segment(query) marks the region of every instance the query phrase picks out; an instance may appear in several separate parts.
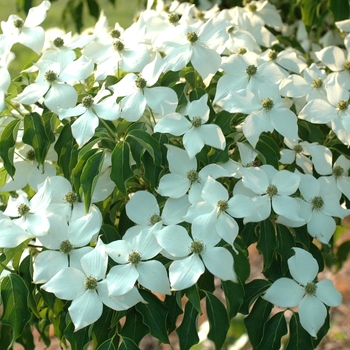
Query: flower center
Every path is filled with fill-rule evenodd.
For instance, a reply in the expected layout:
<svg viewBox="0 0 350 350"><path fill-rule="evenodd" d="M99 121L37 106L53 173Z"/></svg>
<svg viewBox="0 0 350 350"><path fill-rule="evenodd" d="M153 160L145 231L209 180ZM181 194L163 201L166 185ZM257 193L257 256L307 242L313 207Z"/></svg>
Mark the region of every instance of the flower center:
<svg viewBox="0 0 350 350"><path fill-rule="evenodd" d="M254 13L255 11L256 13L257 8L258 7L254 4L249 4L248 9L249 11Z"/></svg>
<svg viewBox="0 0 350 350"><path fill-rule="evenodd" d="M47 82L51 84L52 83L56 81L57 79L57 74L51 70L50 70L45 73L45 78Z"/></svg>
<svg viewBox="0 0 350 350"><path fill-rule="evenodd" d="M120 36L121 35L120 31L116 29L112 29L110 32L110 36L113 38L118 39Z"/></svg>
<svg viewBox="0 0 350 350"><path fill-rule="evenodd" d="M338 178L344 176L345 171L344 170L341 166L336 166L334 167L332 172L335 178Z"/></svg>
<svg viewBox="0 0 350 350"><path fill-rule="evenodd" d="M172 13L168 15L168 20L170 24L176 24L179 20L180 19L178 14L174 13Z"/></svg>
<svg viewBox="0 0 350 350"><path fill-rule="evenodd" d="M199 182L199 175L197 171L195 170L189 170L191 171L187 172L187 177L191 184L198 182Z"/></svg>
<svg viewBox="0 0 350 350"><path fill-rule="evenodd" d="M243 55L247 52L246 48L242 47L237 50L237 54L239 54Z"/></svg>
<svg viewBox="0 0 350 350"><path fill-rule="evenodd" d="M31 161L33 161L35 158L35 151L32 149L30 149L26 154L26 158Z"/></svg>
<svg viewBox="0 0 350 350"><path fill-rule="evenodd" d="M228 202L227 200L219 200L217 204L217 208L219 209L219 213L225 212L229 207Z"/></svg>
<svg viewBox="0 0 350 350"><path fill-rule="evenodd" d="M161 216L157 214L153 214L150 218L149 222L151 226L155 225L158 222L162 221L162 220Z"/></svg>
<svg viewBox="0 0 350 350"><path fill-rule="evenodd" d="M84 282L84 286L85 290L89 290L93 291L97 289L98 284L98 280L94 277L92 276L90 276L86 278Z"/></svg>
<svg viewBox="0 0 350 350"><path fill-rule="evenodd" d="M23 203L22 203L18 205L18 208L17 206L19 216L24 216L30 211L30 207L27 205Z"/></svg>
<svg viewBox="0 0 350 350"><path fill-rule="evenodd" d="M64 44L64 40L62 38L58 37L53 41L53 44L58 48L63 46Z"/></svg>
<svg viewBox="0 0 350 350"><path fill-rule="evenodd" d="M91 108L91 107L93 104L93 98L89 95L85 96L82 100L82 103L83 107L87 108Z"/></svg>
<svg viewBox="0 0 350 350"><path fill-rule="evenodd" d="M122 41L118 40L117 40L113 43L113 47L115 51L120 52L124 50L125 46Z"/></svg>
<svg viewBox="0 0 350 350"><path fill-rule="evenodd" d="M199 10L196 14L196 18L201 21L204 21L205 17L205 16L204 12L200 11Z"/></svg>
<svg viewBox="0 0 350 350"><path fill-rule="evenodd" d="M76 202L77 202L78 198L76 194L73 192L69 192L65 194L64 199L67 203L72 204Z"/></svg>
<svg viewBox="0 0 350 350"><path fill-rule="evenodd" d="M344 68L349 71L350 71L350 60L346 60L346 62L344 64Z"/></svg>
<svg viewBox="0 0 350 350"><path fill-rule="evenodd" d="M314 295L317 289L317 288L316 284L312 282L308 282L306 286L304 287L306 294L313 295Z"/></svg>
<svg viewBox="0 0 350 350"><path fill-rule="evenodd" d="M277 57L277 52L275 50L271 50L268 54L268 58L272 61L276 59Z"/></svg>
<svg viewBox="0 0 350 350"><path fill-rule="evenodd" d="M249 65L246 69L246 71L247 75L251 77L251 76L255 75L257 71L257 67L254 65Z"/></svg>
<svg viewBox="0 0 350 350"><path fill-rule="evenodd" d="M301 153L303 151L303 147L302 146L298 144L299 145L295 145L293 149L296 153Z"/></svg>
<svg viewBox="0 0 350 350"><path fill-rule="evenodd" d="M142 90L143 89L147 86L147 84L146 80L141 77L138 77L135 81L135 83L136 87Z"/></svg>
<svg viewBox="0 0 350 350"><path fill-rule="evenodd" d="M141 259L141 254L137 251L133 251L129 254L128 259L128 261L132 264L136 266L140 263Z"/></svg>
<svg viewBox="0 0 350 350"><path fill-rule="evenodd" d="M322 87L323 85L323 80L321 78L317 78L313 80L312 85L314 88L318 89Z"/></svg>
<svg viewBox="0 0 350 350"><path fill-rule="evenodd" d="M203 242L199 241L193 241L191 244L189 249L191 253L193 253L198 255L203 253L205 249Z"/></svg>
<svg viewBox="0 0 350 350"><path fill-rule="evenodd" d="M187 33L186 37L189 42L194 43L199 39L198 35L194 32L192 31L188 33Z"/></svg>
<svg viewBox="0 0 350 350"><path fill-rule="evenodd" d="M338 109L341 111L345 111L348 107L348 102L344 100L340 100L342 101L339 101L338 105Z"/></svg>
<svg viewBox="0 0 350 350"><path fill-rule="evenodd" d="M60 252L67 255L70 254L73 249L73 247L72 243L68 240L65 240L61 242L59 250L60 250Z"/></svg>
<svg viewBox="0 0 350 350"><path fill-rule="evenodd" d="M19 18L13 21L13 25L17 28L22 28L24 24L24 21L21 19Z"/></svg>
<svg viewBox="0 0 350 350"><path fill-rule="evenodd" d="M274 103L272 99L270 98L265 98L262 102L262 107L267 111L269 111L274 107Z"/></svg>
<svg viewBox="0 0 350 350"><path fill-rule="evenodd" d="M274 185L269 185L267 189L266 188L266 192L269 196L271 198L277 194L278 192L277 187Z"/></svg>
<svg viewBox="0 0 350 350"><path fill-rule="evenodd" d="M320 196L315 196L312 200L311 202L312 206L312 210L316 210L317 211L321 210L324 206L324 201L322 197Z"/></svg>
<svg viewBox="0 0 350 350"><path fill-rule="evenodd" d="M202 119L200 117L196 117L194 118L193 118L191 122L193 127L195 128L199 128L202 124Z"/></svg>
<svg viewBox="0 0 350 350"><path fill-rule="evenodd" d="M234 28L236 27L232 26L230 27L229 27L227 31L229 35L231 33L236 29Z"/></svg>

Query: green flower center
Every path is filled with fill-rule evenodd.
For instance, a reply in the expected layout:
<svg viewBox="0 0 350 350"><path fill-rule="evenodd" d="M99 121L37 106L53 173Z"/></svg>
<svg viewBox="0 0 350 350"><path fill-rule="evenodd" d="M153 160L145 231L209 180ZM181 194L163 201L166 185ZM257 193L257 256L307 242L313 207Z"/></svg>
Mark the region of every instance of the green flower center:
<svg viewBox="0 0 350 350"><path fill-rule="evenodd" d="M195 170L189 170L191 171L187 172L187 177L191 184L198 182L199 182L199 175L197 171Z"/></svg>
<svg viewBox="0 0 350 350"><path fill-rule="evenodd" d="M268 58L272 61L276 59L277 57L277 52L275 50L271 50L268 54Z"/></svg>
<svg viewBox="0 0 350 350"><path fill-rule="evenodd" d="M21 19L19 18L13 21L13 25L17 28L22 28L24 24L24 21Z"/></svg>
<svg viewBox="0 0 350 350"><path fill-rule="evenodd" d="M202 119L200 117L196 117L192 119L191 123L194 128L199 128L202 124Z"/></svg>
<svg viewBox="0 0 350 350"><path fill-rule="evenodd" d="M33 161L35 158L35 151L32 149L30 149L26 154L26 159L31 160L29 161Z"/></svg>
<svg viewBox="0 0 350 350"><path fill-rule="evenodd" d="M117 40L113 43L113 47L115 51L120 52L124 50L125 46L122 41L118 40Z"/></svg>
<svg viewBox="0 0 350 350"><path fill-rule="evenodd" d="M141 77L138 77L135 81L135 83L136 87L142 90L143 89L147 86L147 84L146 80Z"/></svg>
<svg viewBox="0 0 350 350"><path fill-rule="evenodd" d="M93 291L97 289L98 284L98 280L94 277L92 276L90 276L86 278L84 282L84 286L85 290L89 290Z"/></svg>
<svg viewBox="0 0 350 350"><path fill-rule="evenodd" d="M277 187L274 185L269 185L267 189L266 188L266 192L269 196L271 198L276 195L277 195L278 191Z"/></svg>
<svg viewBox="0 0 350 350"><path fill-rule="evenodd" d="M242 47L237 50L237 54L239 54L243 55L247 52L246 48Z"/></svg>
<svg viewBox="0 0 350 350"><path fill-rule="evenodd" d="M219 213L225 212L229 207L228 202L227 200L219 200L217 204L217 208L219 209Z"/></svg>
<svg viewBox="0 0 350 350"><path fill-rule="evenodd" d="M295 152L299 154L300 153L303 151L303 147L302 146L298 144L299 145L295 145L293 149Z"/></svg>
<svg viewBox="0 0 350 350"><path fill-rule="evenodd" d="M314 88L318 89L322 87L323 85L323 80L321 78L317 78L313 80L312 85Z"/></svg>
<svg viewBox="0 0 350 350"><path fill-rule="evenodd" d="M18 208L17 206L19 216L25 216L28 212L29 214L30 209L31 208L27 205L23 203L22 203L18 205Z"/></svg>
<svg viewBox="0 0 350 350"><path fill-rule="evenodd" d="M161 216L157 214L153 214L150 218L149 222L151 226L155 225L158 222L162 221L162 220Z"/></svg>
<svg viewBox="0 0 350 350"><path fill-rule="evenodd" d="M311 200L312 208L312 209L317 211L321 210L324 206L324 201L322 197L320 196L316 196Z"/></svg>
<svg viewBox="0 0 350 350"><path fill-rule="evenodd" d="M349 71L350 71L350 60L346 60L346 62L344 64L344 68Z"/></svg>
<svg viewBox="0 0 350 350"><path fill-rule="evenodd" d="M199 39L198 35L194 32L192 31L188 33L187 33L186 37L189 42L194 43Z"/></svg>
<svg viewBox="0 0 350 350"><path fill-rule="evenodd" d="M51 70L50 70L45 73L45 78L47 82L51 84L52 83L56 81L57 79L58 78L56 73Z"/></svg>
<svg viewBox="0 0 350 350"><path fill-rule="evenodd" d="M190 246L190 252L198 255L203 253L205 249L203 242L199 241L193 241Z"/></svg>
<svg viewBox="0 0 350 350"><path fill-rule="evenodd" d="M179 20L180 19L179 15L175 13L172 13L168 15L168 19L169 23L174 24L176 24Z"/></svg>
<svg viewBox="0 0 350 350"><path fill-rule="evenodd" d="M233 26L229 27L227 31L228 33L229 34L233 32L235 28L236 27Z"/></svg>
<svg viewBox="0 0 350 350"><path fill-rule="evenodd" d="M345 171L344 170L341 166L336 166L334 167L332 172L335 178L338 178L344 176Z"/></svg>
<svg viewBox="0 0 350 350"><path fill-rule="evenodd" d="M348 102L344 100L340 100L342 101L339 101L338 105L338 109L341 111L345 111L348 107Z"/></svg>
<svg viewBox="0 0 350 350"><path fill-rule="evenodd" d="M310 282L304 287L306 294L313 295L314 295L317 289L317 287L315 283L311 282Z"/></svg>
<svg viewBox="0 0 350 350"><path fill-rule="evenodd" d="M199 10L196 14L196 18L201 21L203 21L205 17L204 12L200 11Z"/></svg>
<svg viewBox="0 0 350 350"><path fill-rule="evenodd" d="M69 192L65 194L64 199L67 203L72 204L76 202L77 202L78 198L76 194L77 193L71 192Z"/></svg>
<svg viewBox="0 0 350 350"><path fill-rule="evenodd" d="M60 249L59 247L60 252L67 255L70 254L73 249L73 245L72 244L69 240L64 240L66 241L62 241L60 245Z"/></svg>
<svg viewBox="0 0 350 350"><path fill-rule="evenodd" d="M89 107L90 109L93 104L93 100L92 96L88 95L83 98L81 104L82 102L83 107L87 108L88 109Z"/></svg>
<svg viewBox="0 0 350 350"><path fill-rule="evenodd" d="M250 77L256 74L257 70L257 67L254 65L250 65L246 68L246 72L249 77Z"/></svg>
<svg viewBox="0 0 350 350"><path fill-rule="evenodd" d="M136 266L140 263L141 259L141 254L137 251L133 251L129 254L128 259L128 261L132 264Z"/></svg>
<svg viewBox="0 0 350 350"><path fill-rule="evenodd" d="M110 32L110 36L113 38L118 39L120 36L121 35L120 31L116 29L112 29Z"/></svg>
<svg viewBox="0 0 350 350"><path fill-rule="evenodd" d="M53 41L53 44L58 48L63 46L64 44L64 40L62 38L58 37Z"/></svg>
<svg viewBox="0 0 350 350"><path fill-rule="evenodd" d="M262 107L267 111L269 111L274 107L274 103L272 99L270 98L265 98L262 102Z"/></svg>

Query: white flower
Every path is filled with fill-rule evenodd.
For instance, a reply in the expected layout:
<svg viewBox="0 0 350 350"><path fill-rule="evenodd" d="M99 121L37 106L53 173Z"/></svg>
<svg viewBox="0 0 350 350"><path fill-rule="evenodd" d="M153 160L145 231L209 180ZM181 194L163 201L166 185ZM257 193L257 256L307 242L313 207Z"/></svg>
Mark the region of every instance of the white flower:
<svg viewBox="0 0 350 350"><path fill-rule="evenodd" d="M295 307L298 306L298 309L301 325L311 336L316 337L317 333L324 323L327 315L327 310L324 304L331 306L339 306L342 301L342 296L334 287L332 281L326 280L315 282L318 272L318 266L317 262L309 252L299 248L293 248L295 255L288 259L288 264L290 272L294 280L283 277L275 281L267 291L263 297L266 300L283 308Z"/></svg>
<svg viewBox="0 0 350 350"><path fill-rule="evenodd" d="M173 290L182 290L191 287L205 271L205 267L214 275L223 280L231 280L236 282L237 278L234 269L234 262L231 253L223 247L217 247L215 246L220 240L219 236L207 232L203 232L195 220L192 225L192 239L188 234L184 227L177 225L168 226L154 233L158 242L166 252L176 260L172 262L169 268L169 279Z"/></svg>
<svg viewBox="0 0 350 350"><path fill-rule="evenodd" d="M188 104L186 112L187 115L190 120L181 114L176 112L167 115L160 120L156 125L154 129L155 132L169 133L178 136L184 135L183 138L183 144L190 158L194 158L196 154L200 152L204 145L208 145L222 150L225 149L226 141L221 129L217 124L205 124L208 122L210 110L208 104L207 106L208 95L205 94L198 100L193 101Z"/></svg>

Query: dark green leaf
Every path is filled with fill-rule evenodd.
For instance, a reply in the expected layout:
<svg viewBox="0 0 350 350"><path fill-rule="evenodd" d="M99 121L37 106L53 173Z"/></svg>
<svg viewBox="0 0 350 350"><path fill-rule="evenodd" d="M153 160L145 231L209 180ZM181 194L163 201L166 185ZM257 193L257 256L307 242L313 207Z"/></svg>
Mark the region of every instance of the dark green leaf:
<svg viewBox="0 0 350 350"><path fill-rule="evenodd" d="M87 2L89 13L92 16L97 20L98 20L100 13L100 11L98 3L97 4L96 0L87 0Z"/></svg>
<svg viewBox="0 0 350 350"><path fill-rule="evenodd" d="M104 342L107 342L106 339L110 340L113 345L118 342L118 337L114 336L110 338L110 335L111 329L114 331L112 324L113 322L113 318L116 313L117 312L113 310L105 306L104 305L102 316L95 322L94 322L91 333L91 337L94 342L94 344L104 344Z"/></svg>
<svg viewBox="0 0 350 350"><path fill-rule="evenodd" d="M202 312L200 302L200 298L198 288L196 284L186 289L185 292L186 295L189 300L193 306L197 311L200 315Z"/></svg>
<svg viewBox="0 0 350 350"><path fill-rule="evenodd" d="M258 279L256 279L244 285L244 300L242 305L239 311L243 314L248 314L250 308L253 303L271 284L271 283L266 280Z"/></svg>
<svg viewBox="0 0 350 350"><path fill-rule="evenodd" d="M221 281L221 286L224 292L226 300L227 310L230 319L231 319L236 316L243 302L244 294L244 290L243 286L239 283L235 283L231 281Z"/></svg>
<svg viewBox="0 0 350 350"><path fill-rule="evenodd" d="M152 335L158 339L163 343L168 344L169 342L166 326L166 320L168 312L169 312L166 306L153 294L145 290L140 290L140 293L147 303L148 304L140 303L136 304L136 310L141 313L143 319L143 323L148 326Z"/></svg>
<svg viewBox="0 0 350 350"><path fill-rule="evenodd" d="M288 344L286 350L292 350L299 349L308 350L312 350L315 348L314 347L312 343L312 339L308 332L300 325L299 316L297 313L293 313L289 323L289 330L290 334Z"/></svg>
<svg viewBox="0 0 350 350"><path fill-rule="evenodd" d="M15 340L21 335L24 328L27 323L31 318L31 314L27 306L28 294L28 290L25 283L20 276L12 273L3 278L1 282L1 298L3 306L3 313L1 317L1 323L11 326L13 329L13 340Z"/></svg>
<svg viewBox="0 0 350 350"><path fill-rule="evenodd" d="M143 175L145 179L149 182L150 186L154 189L158 188L159 184L160 176L162 169L161 167L155 165L151 156L149 153L146 152L142 155L141 160L144 166L144 173Z"/></svg>
<svg viewBox="0 0 350 350"><path fill-rule="evenodd" d="M88 344L90 340L89 333L89 329L90 328L86 327L77 331L74 331L74 325L70 319L69 315L67 314L66 322L67 326L65 330L64 331L64 335L65 337L70 343L72 350L80 350L84 349L84 346Z"/></svg>
<svg viewBox="0 0 350 350"><path fill-rule="evenodd" d="M179 338L180 348L182 350L188 350L195 344L199 343L198 330L198 313L191 303L187 302L185 306L184 316L181 325L177 328L176 332Z"/></svg>
<svg viewBox="0 0 350 350"><path fill-rule="evenodd" d="M96 348L96 350L116 350L116 348L114 344L114 337L110 339L108 339L102 343L101 344L101 345L97 347L99 348Z"/></svg>
<svg viewBox="0 0 350 350"><path fill-rule="evenodd" d="M244 319L244 323L247 329L248 336L251 343L254 349L256 349L261 341L264 335L265 323L268 319L272 309L273 305L261 298L258 298L255 303L249 315Z"/></svg>
<svg viewBox="0 0 350 350"><path fill-rule="evenodd" d="M102 241L106 244L110 243L114 241L122 239L119 233L115 227L107 224L103 224L100 231Z"/></svg>
<svg viewBox="0 0 350 350"><path fill-rule="evenodd" d="M232 132L231 123L233 118L233 114L226 111L220 111L215 118L215 124L216 124L220 127L222 131L225 136L229 134Z"/></svg>
<svg viewBox="0 0 350 350"><path fill-rule="evenodd" d="M328 0L328 7L331 11L333 13L334 21L339 21L349 19L350 14L349 13L349 1L347 0Z"/></svg>
<svg viewBox="0 0 350 350"><path fill-rule="evenodd" d="M307 226L305 225L301 227L292 228L293 232L294 232L295 240L296 242L301 244L302 245L304 249L309 250L310 244L310 236L307 230Z"/></svg>
<svg viewBox="0 0 350 350"><path fill-rule="evenodd" d="M243 229L240 233L240 236L245 243L248 247L252 244L256 242L257 242L257 229L258 223L250 222L245 225Z"/></svg>
<svg viewBox="0 0 350 350"><path fill-rule="evenodd" d="M257 249L263 254L264 260L264 271L271 265L275 252L277 249L277 243L276 239L275 228L270 219L266 219L260 223L260 230L258 240Z"/></svg>
<svg viewBox="0 0 350 350"><path fill-rule="evenodd" d="M259 152L260 158L264 164L269 164L273 166L277 169L278 169L280 156L280 150L274 139L269 135L265 133L262 133L259 138L259 140L256 146L256 151L258 151Z"/></svg>
<svg viewBox="0 0 350 350"><path fill-rule="evenodd" d="M287 260L293 255L294 255L292 248L296 246L295 240L291 233L291 231L285 226L280 224L276 224L277 232L278 248L277 252L281 259L281 264L283 275L286 275L288 271L288 267Z"/></svg>
<svg viewBox="0 0 350 350"><path fill-rule="evenodd" d="M249 260L247 256L247 252L244 252L244 251L241 246L238 245L239 239L240 238L236 238L235 243L236 249L238 250L238 254L234 252L233 252L232 248L228 247L228 248L233 256L234 260L234 268L236 273L239 280L243 282L244 281L249 278L250 272L250 264Z"/></svg>
<svg viewBox="0 0 350 350"><path fill-rule="evenodd" d="M175 294L167 295L164 301L164 303L167 307L169 311L169 313L167 319L167 325L168 333L170 333L176 329L176 325L179 314L180 316L183 312L181 307L180 307L177 299L180 294L181 297L181 292L175 292Z"/></svg>
<svg viewBox="0 0 350 350"><path fill-rule="evenodd" d="M116 184L117 189L126 196L126 181L131 178L134 174L130 166L130 149L128 143L124 141L119 141L112 153L112 166L111 177L112 181Z"/></svg>
<svg viewBox="0 0 350 350"><path fill-rule="evenodd" d="M345 241L339 246L337 250L336 255L337 261L336 259L337 268L340 269L343 264L348 258L350 251L350 241Z"/></svg>
<svg viewBox="0 0 350 350"><path fill-rule="evenodd" d="M319 1L320 0L304 0L302 1L301 2L301 6L302 20L307 28L310 28L315 22L316 11L316 7Z"/></svg>
<svg viewBox="0 0 350 350"><path fill-rule="evenodd" d="M3 324L1 324L0 327L0 342L4 349L6 349L10 348L11 345L13 340L13 328L10 326Z"/></svg>
<svg viewBox="0 0 350 350"><path fill-rule="evenodd" d="M272 350L279 350L281 347L281 338L288 333L287 326L284 314L284 312L279 312L269 319L266 323L264 327L264 331L263 338L256 350L263 350L267 349Z"/></svg>
<svg viewBox="0 0 350 350"><path fill-rule="evenodd" d="M15 168L13 165L13 160L16 141L18 130L21 120L14 120L7 124L1 134L0 141L0 156L3 161L3 165L9 175L13 177L15 173Z"/></svg>
<svg viewBox="0 0 350 350"><path fill-rule="evenodd" d="M20 337L16 339L16 342L20 344L24 347L25 350L35 350L35 347L33 333L32 329L29 323L27 323L24 328Z"/></svg>
<svg viewBox="0 0 350 350"><path fill-rule="evenodd" d="M328 332L330 327L330 319L329 312L327 312L327 315L325 321L323 325L317 333L317 337L316 338L312 338L314 348L318 348L317 347L321 341L324 336L327 335ZM327 310L329 309L328 307Z"/></svg>
<svg viewBox="0 0 350 350"><path fill-rule="evenodd" d="M149 333L149 328L144 324L142 319L142 315L134 309L130 309L132 310L126 315L126 320L124 325L120 332L120 336L132 339L137 343L140 342L143 337Z"/></svg>
<svg viewBox="0 0 350 350"><path fill-rule="evenodd" d="M221 349L225 341L228 330L230 325L226 309L219 299L215 296L209 292L205 292L206 298L206 308L208 319L210 330L209 328L208 338L214 342L216 349Z"/></svg>
<svg viewBox="0 0 350 350"><path fill-rule="evenodd" d="M139 350L139 348L135 342L131 339L130 338L122 337L122 342L119 347L118 350Z"/></svg>

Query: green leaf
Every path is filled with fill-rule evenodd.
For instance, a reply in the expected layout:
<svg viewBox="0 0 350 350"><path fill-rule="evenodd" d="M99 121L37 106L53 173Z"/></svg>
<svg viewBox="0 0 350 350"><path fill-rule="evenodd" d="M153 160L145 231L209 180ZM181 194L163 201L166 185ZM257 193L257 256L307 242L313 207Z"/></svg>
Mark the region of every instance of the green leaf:
<svg viewBox="0 0 350 350"><path fill-rule="evenodd" d="M83 169L80 179L80 185L82 189L84 195L84 199L85 211L88 212L90 208L93 192L95 188L103 163L104 159L104 151L98 152L91 156L86 162Z"/></svg>
<svg viewBox="0 0 350 350"><path fill-rule="evenodd" d="M149 333L149 329L148 326L143 323L142 316L140 313L133 309L126 315L125 325L124 323L122 330L121 328L120 335L123 337L133 339L136 343L140 342L143 337Z"/></svg>
<svg viewBox="0 0 350 350"><path fill-rule="evenodd" d="M247 329L248 336L251 343L254 349L256 349L261 341L263 337L264 333L265 323L268 319L272 309L273 305L267 301L261 298L258 298L253 307L249 315L244 319L244 323Z"/></svg>
<svg viewBox="0 0 350 350"><path fill-rule="evenodd" d="M29 323L27 323L24 328L20 337L16 339L16 342L22 345L24 349L29 350L35 350L35 347L33 334L32 329Z"/></svg>
<svg viewBox="0 0 350 350"><path fill-rule="evenodd" d="M193 306L197 311L200 315L202 312L200 302L200 298L198 288L196 284L190 287L185 290L185 293L187 297Z"/></svg>
<svg viewBox="0 0 350 350"><path fill-rule="evenodd" d="M1 324L0 329L0 342L3 349L8 349L11 347L13 339L13 328L10 326L3 324Z"/></svg>
<svg viewBox="0 0 350 350"><path fill-rule="evenodd" d="M350 252L350 241L344 241L338 248L336 254L336 259L337 257L336 264L338 269L340 269L345 261L347 260Z"/></svg>
<svg viewBox="0 0 350 350"><path fill-rule="evenodd" d="M302 20L304 23L306 27L310 27L308 29L315 23L316 7L319 2L319 0L305 0L301 1L301 6Z"/></svg>
<svg viewBox="0 0 350 350"><path fill-rule="evenodd" d="M100 13L100 11L98 3L97 4L96 0L87 0L87 2L89 13L92 16L97 20L98 20Z"/></svg>
<svg viewBox="0 0 350 350"><path fill-rule="evenodd" d="M1 282L1 298L3 306L3 313L1 317L1 323L11 326L13 329L13 341L17 339L21 335L24 328L27 323L31 318L31 314L27 306L28 294L28 290L25 283L20 276L12 273L3 278Z"/></svg>
<svg viewBox="0 0 350 350"><path fill-rule="evenodd" d="M183 350L188 350L195 344L199 343L198 330L198 315L199 315L197 311L189 301L188 301L185 306L184 316L181 324L176 330L179 339L180 349Z"/></svg>
<svg viewBox="0 0 350 350"><path fill-rule="evenodd" d="M138 142L144 149L144 150L150 154L152 158L155 165L161 165L162 160L162 156L159 143L148 133L146 131L138 129L134 129L136 130L132 130L127 134L126 141L128 141L128 138L132 138Z"/></svg>
<svg viewBox="0 0 350 350"><path fill-rule="evenodd" d="M312 343L312 339L308 332L300 325L299 316L297 313L293 313L289 323L289 332L290 332L288 344L286 348L286 350L293 350L298 349L309 350L313 350L314 348L313 344Z"/></svg>
<svg viewBox="0 0 350 350"><path fill-rule="evenodd" d="M145 290L140 290L140 293L147 303L138 303L136 306L136 310L141 313L143 319L143 323L149 327L151 334L162 342L162 343L169 344L169 341L166 326L166 320L168 312L169 312L166 306L153 294Z"/></svg>
<svg viewBox="0 0 350 350"><path fill-rule="evenodd" d="M221 281L221 286L224 292L226 301L227 309L228 314L230 319L231 319L236 316L240 308L243 303L244 293L244 289L242 285L242 284L233 282L228 280L229 281Z"/></svg>
<svg viewBox="0 0 350 350"><path fill-rule="evenodd" d="M143 177L149 182L150 186L154 189L158 188L159 185L160 175L163 169L161 167L154 165L151 155L149 153L145 152L141 157L142 162L144 166L144 172Z"/></svg>
<svg viewBox="0 0 350 350"><path fill-rule="evenodd" d="M107 224L103 224L100 231L102 241L106 244L110 243L114 241L122 239L119 233L115 227Z"/></svg>
<svg viewBox="0 0 350 350"><path fill-rule="evenodd" d="M268 269L272 262L275 252L277 249L277 245L275 232L275 228L270 219L266 219L260 223L260 230L258 240L257 249L263 254L264 260L264 270Z"/></svg>
<svg viewBox="0 0 350 350"><path fill-rule="evenodd" d="M65 177L69 179L73 168L73 164L75 165L77 161L77 157L78 153L77 149L78 147L76 142L72 135L71 128L70 124L66 124L61 131L57 140L54 146L55 151L57 152L58 158L58 163Z"/></svg>
<svg viewBox="0 0 350 350"><path fill-rule="evenodd" d="M176 292L170 295L166 295L164 302L164 303L167 307L169 311L167 319L167 326L168 332L169 334L176 329L176 325L179 314L180 315L183 313L182 309L179 305L178 300L177 300L179 295L181 298L181 292Z"/></svg>
<svg viewBox="0 0 350 350"><path fill-rule="evenodd" d="M220 111L216 116L214 121L221 129L224 135L226 136L232 132L232 130L231 123L233 118L233 114L226 111Z"/></svg>
<svg viewBox="0 0 350 350"><path fill-rule="evenodd" d="M15 173L15 168L13 165L14 152L15 148L17 135L19 127L21 120L14 120L7 124L1 134L0 141L0 156L3 161L3 165L9 175L13 177Z"/></svg>
<svg viewBox="0 0 350 350"><path fill-rule="evenodd" d="M251 306L256 299L265 291L269 288L271 284L269 281L260 279L256 279L244 285L244 300L241 306L240 311L242 314L248 314Z"/></svg>
<svg viewBox="0 0 350 350"><path fill-rule="evenodd" d="M206 308L210 330L209 328L208 338L214 342L216 349L221 349L225 341L228 330L230 325L226 308L224 306L220 300L215 296L209 292L205 292L206 298Z"/></svg>
<svg viewBox="0 0 350 350"><path fill-rule="evenodd" d="M242 239L248 247L252 244L256 242L258 237L257 234L258 223L250 222L246 224L243 229L240 233L240 235Z"/></svg>
<svg viewBox="0 0 350 350"><path fill-rule="evenodd" d="M250 264L249 260L247 256L248 253L244 251L240 245L239 246L239 241L244 244L238 237L237 237L235 241L235 245L237 250L238 250L238 254L234 252L232 248L230 247L226 247L230 251L233 256L234 260L234 268L237 275L240 281L244 281L247 280L250 274Z"/></svg>
<svg viewBox="0 0 350 350"><path fill-rule="evenodd" d="M334 21L339 21L349 19L350 14L349 13L349 1L347 0L328 0L328 7L331 11L333 13Z"/></svg>
<svg viewBox="0 0 350 350"><path fill-rule="evenodd" d="M42 117L37 113L31 113L24 116L24 131L22 139L24 143L32 146L35 152L36 159L39 164L43 164L48 151L50 146L50 140L46 133L45 125L44 125Z"/></svg>
<svg viewBox="0 0 350 350"><path fill-rule="evenodd" d="M289 269L288 266L287 260L293 255L294 255L292 248L296 246L295 240L290 230L285 226L280 224L276 224L277 233L278 247L278 251L277 249L278 254L281 258L281 266L283 274L283 276L287 274Z"/></svg>
<svg viewBox="0 0 350 350"><path fill-rule="evenodd" d="M111 329L114 331L112 324L113 324L116 311L115 311L105 306L103 308L103 312L101 316L97 321L93 323L91 333L91 337L95 345L107 343L107 340L111 340L111 344L118 344L118 338L120 337L113 335L112 339L110 336Z"/></svg>
<svg viewBox="0 0 350 350"><path fill-rule="evenodd" d="M260 158L264 164L269 164L273 166L277 169L278 169L280 156L280 150L277 144L273 138L269 135L265 133L262 133L259 138L259 140L256 146L256 151L258 151L260 156Z"/></svg>
<svg viewBox="0 0 350 350"><path fill-rule="evenodd" d="M258 347L257 350L263 350L267 349L272 350L279 350L281 347L281 338L288 333L284 312L279 312L269 319L266 323L264 327L264 331L263 338Z"/></svg>
<svg viewBox="0 0 350 350"><path fill-rule="evenodd" d="M134 174L130 166L130 148L127 142L123 141L119 141L112 153L111 162L112 160L112 166L111 177L112 181L116 184L117 189L126 196L126 181L131 178Z"/></svg>
<svg viewBox="0 0 350 350"><path fill-rule="evenodd" d="M139 350L139 348L137 344L131 339L130 338L122 337L122 342L119 347L118 350Z"/></svg>
<svg viewBox="0 0 350 350"><path fill-rule="evenodd" d="M88 344L90 340L89 333L89 327L86 327L77 331L74 331L74 325L71 320L69 316L69 314L67 314L66 321L67 326L65 330L64 331L64 335L65 337L70 343L72 350L80 350L84 349L84 346Z"/></svg>
<svg viewBox="0 0 350 350"><path fill-rule="evenodd" d="M98 346L99 347L95 349L97 350L116 350L116 348L114 344L114 337L113 337L109 339L108 339L101 344L102 345Z"/></svg>

